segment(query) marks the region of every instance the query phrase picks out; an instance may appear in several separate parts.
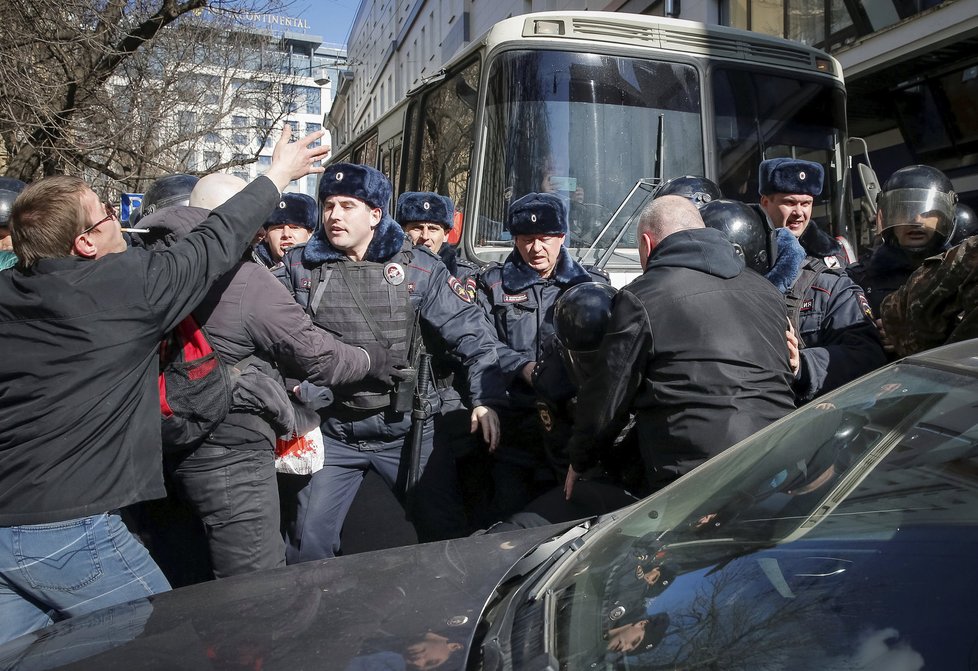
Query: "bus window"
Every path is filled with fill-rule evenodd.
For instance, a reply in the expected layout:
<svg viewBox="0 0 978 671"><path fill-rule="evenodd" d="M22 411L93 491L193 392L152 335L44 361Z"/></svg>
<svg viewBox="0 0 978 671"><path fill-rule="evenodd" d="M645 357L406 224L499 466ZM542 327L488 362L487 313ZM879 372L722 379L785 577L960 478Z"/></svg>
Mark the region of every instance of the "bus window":
<svg viewBox="0 0 978 671"><path fill-rule="evenodd" d="M454 202L457 210L464 211L473 142L473 134L480 63L477 59L457 73L445 79L425 95L424 100L415 109L420 110L421 149L418 157L417 190L434 192L450 197Z"/></svg>
<svg viewBox="0 0 978 671"><path fill-rule="evenodd" d="M718 161L717 181L725 197L750 202L758 202L758 168L761 160L782 157L792 157L821 163L825 168L826 182L821 196L816 200L814 215L831 225L831 232L837 235L843 222L831 222L834 213L841 212L842 188L830 177L841 172L834 167L837 147L844 139L840 130L845 128L845 107L844 92L833 84L741 69L716 68L712 75L715 112L715 137Z"/></svg>
<svg viewBox="0 0 978 671"><path fill-rule="evenodd" d="M490 66L485 116L487 124L485 158L481 179L479 228L474 238L475 246L507 245L509 237L503 226L509 204L529 192L557 192L568 206L571 234L567 243L572 247L587 247L639 179L655 177L658 129L663 126L664 175L703 174L704 167L699 79L693 65L584 53L526 50L503 52ZM634 232L626 236L624 246L635 247Z"/></svg>

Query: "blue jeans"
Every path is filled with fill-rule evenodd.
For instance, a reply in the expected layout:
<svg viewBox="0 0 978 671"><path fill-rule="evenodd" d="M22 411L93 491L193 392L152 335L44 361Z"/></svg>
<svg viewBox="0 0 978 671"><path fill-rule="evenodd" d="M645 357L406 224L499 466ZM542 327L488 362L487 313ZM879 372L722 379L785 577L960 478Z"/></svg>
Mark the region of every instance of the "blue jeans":
<svg viewBox="0 0 978 671"><path fill-rule="evenodd" d="M55 523L0 527L0 643L63 619L88 613L99 609L169 590L169 584L144 547L136 541L116 512Z"/></svg>

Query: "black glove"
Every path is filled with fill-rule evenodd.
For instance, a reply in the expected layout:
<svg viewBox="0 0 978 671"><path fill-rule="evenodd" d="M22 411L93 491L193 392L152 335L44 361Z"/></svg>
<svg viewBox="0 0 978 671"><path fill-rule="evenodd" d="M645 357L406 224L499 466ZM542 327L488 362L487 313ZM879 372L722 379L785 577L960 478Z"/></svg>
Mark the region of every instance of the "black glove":
<svg viewBox="0 0 978 671"><path fill-rule="evenodd" d="M368 355L370 360L368 372L365 379L369 379L379 382L383 385L389 387L393 387L396 381L404 378L402 372L394 367L391 362L389 350L378 343L365 344L360 346Z"/></svg>

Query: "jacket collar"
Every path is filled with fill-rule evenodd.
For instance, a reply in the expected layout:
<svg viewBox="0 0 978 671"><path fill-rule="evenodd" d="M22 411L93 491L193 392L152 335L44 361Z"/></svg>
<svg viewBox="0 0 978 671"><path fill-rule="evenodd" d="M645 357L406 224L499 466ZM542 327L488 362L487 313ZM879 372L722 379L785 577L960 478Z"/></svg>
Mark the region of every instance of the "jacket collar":
<svg viewBox="0 0 978 671"><path fill-rule="evenodd" d="M543 278L537 272L527 265L518 251L514 249L504 262L502 270L503 288L508 293L515 293L523 291L536 284L546 282L551 280L560 285L569 286L590 280L590 275L581 265L572 259L565 248L561 248L552 278Z"/></svg>
<svg viewBox="0 0 978 671"><path fill-rule="evenodd" d="M383 263L388 261L402 249L405 237L403 230L389 215L384 215L374 232L373 236L364 256L364 261ZM319 265L326 262L335 261L348 258L345 253L335 248L328 240L321 225L306 244L302 254L302 261L308 265Z"/></svg>
<svg viewBox="0 0 978 671"><path fill-rule="evenodd" d="M820 229L814 220L810 220L809 224L798 239L807 254L814 257L823 257L843 254L842 246L835 239L825 232Z"/></svg>

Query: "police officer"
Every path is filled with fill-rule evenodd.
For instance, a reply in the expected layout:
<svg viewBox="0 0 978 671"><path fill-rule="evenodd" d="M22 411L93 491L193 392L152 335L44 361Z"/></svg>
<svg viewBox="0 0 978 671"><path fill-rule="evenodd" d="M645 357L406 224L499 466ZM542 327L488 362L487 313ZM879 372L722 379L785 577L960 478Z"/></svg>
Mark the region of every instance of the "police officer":
<svg viewBox="0 0 978 671"><path fill-rule="evenodd" d="M530 193L516 201L509 207L507 228L514 237L514 249L503 263L490 263L477 277L478 299L494 327L499 341L499 361L507 381L509 406L502 414L503 433L493 464L494 497L487 523L503 519L520 510L539 494L559 482L560 473L555 473L544 454L542 428L536 405L536 394L532 386L532 373L554 333L553 308L560 295L572 286L589 281L608 282L607 275L598 270L587 270L572 259L563 244L569 229L564 204L558 196L548 193Z"/></svg>
<svg viewBox="0 0 978 671"><path fill-rule="evenodd" d="M263 226L264 234L263 239L254 246L254 257L266 267L271 268L281 263L286 251L294 246L308 241L316 227L317 219L317 203L313 198L301 193L285 193L278 206Z"/></svg>
<svg viewBox="0 0 978 671"><path fill-rule="evenodd" d="M820 259L806 255L797 238L786 227L778 228L774 236L766 221L748 205L736 201L716 200L700 209L706 226L722 230L751 269L763 274L784 294L793 331L800 338L799 365L795 367L792 386L797 404L802 404L886 363L878 332L861 289L840 269L826 267Z"/></svg>
<svg viewBox="0 0 978 671"><path fill-rule="evenodd" d="M678 195L691 201L698 209L710 202L723 198L719 186L714 182L704 177L686 175L673 178L659 185L653 193L653 199L668 195Z"/></svg>
<svg viewBox="0 0 978 671"><path fill-rule="evenodd" d="M479 269L478 265L459 256L457 247L448 243L448 237L454 226L455 206L451 198L430 192L405 192L399 196L395 218L415 245L423 245L439 256L451 274L463 283L470 294L474 295L474 276Z"/></svg>
<svg viewBox="0 0 978 671"><path fill-rule="evenodd" d="M186 206L190 204L190 194L199 180L198 177L187 174L178 173L163 176L155 180L147 189L144 194L139 208L130 215L130 224L134 227L140 219L166 207L177 206Z"/></svg>
<svg viewBox="0 0 978 671"><path fill-rule="evenodd" d="M483 317L461 285L426 246L413 246L400 227L386 212L393 187L383 174L367 166L341 163L327 167L318 188L323 222L306 245L287 252L280 276L316 323L351 344L379 344L389 350L391 360L408 368L421 341L431 349L444 348L459 358L467 372L467 397L472 406L469 429L480 432L492 450L500 427L497 415L488 405L502 402L503 390L493 341L480 335L488 332ZM322 428L326 446L326 464L298 494L298 513L294 529L290 530L287 558L290 563L332 556L339 552L340 530L366 470L373 469L399 494L410 465L401 457L412 437L411 400L416 382L407 369L397 389L381 384L357 384L333 388L336 399L324 412ZM419 427L423 432L421 467L431 450L431 420ZM430 524L424 505L411 511L417 528ZM437 412L438 397L432 392L424 400ZM414 500L424 500L423 476Z"/></svg>
<svg viewBox="0 0 978 671"><path fill-rule="evenodd" d="M809 256L820 261L828 268L845 268L849 260L840 243L823 231L811 221L814 199L823 192L824 168L818 163L790 158L777 158L763 161L759 169L759 184L760 204L774 228L787 228L798 240Z"/></svg>
<svg viewBox="0 0 978 671"><path fill-rule="evenodd" d="M899 169L887 179L878 198L877 227L883 240L865 263L855 264L848 269L849 274L864 290L874 315L879 316L883 301L891 293L901 287L926 258L940 253L944 248L952 232L957 198L950 181L941 171L926 165L915 165ZM884 344L890 354L895 354L883 331ZM883 323L878 321L877 325L882 329Z"/></svg>
<svg viewBox="0 0 978 671"><path fill-rule="evenodd" d="M433 382L441 401L441 412L434 416L434 442L432 454L425 467L426 495L419 505L430 506L440 514L437 529L419 529L419 540L425 542L463 536L472 532L476 527L465 508L481 505L486 453L479 448L479 440L471 433L469 414L464 402L466 378L465 372L456 359L440 351L432 351ZM461 283L471 298L475 296L475 274L479 267L470 261L459 257L456 247L446 242L454 224L455 205L449 197L431 192L405 192L398 198L395 218L413 243L425 247L439 256L451 275ZM484 337L495 338L487 329Z"/></svg>

